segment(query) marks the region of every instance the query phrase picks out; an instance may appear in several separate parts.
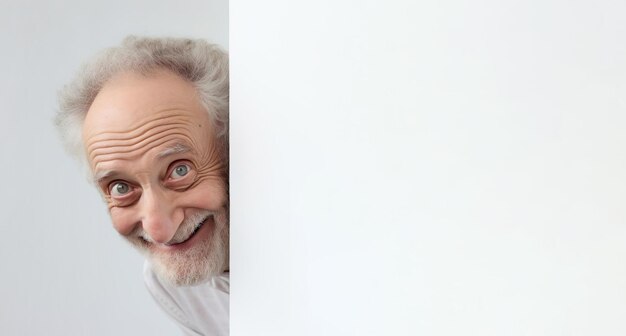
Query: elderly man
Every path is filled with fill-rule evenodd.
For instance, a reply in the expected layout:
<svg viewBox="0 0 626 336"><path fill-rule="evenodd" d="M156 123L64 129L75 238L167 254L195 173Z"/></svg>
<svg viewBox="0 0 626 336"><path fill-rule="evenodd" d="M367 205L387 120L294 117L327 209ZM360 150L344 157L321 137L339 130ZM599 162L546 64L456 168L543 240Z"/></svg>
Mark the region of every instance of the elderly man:
<svg viewBox="0 0 626 336"><path fill-rule="evenodd" d="M62 90L56 122L67 148L89 166L94 183L106 202L114 227L121 235L146 256L144 275L147 286L154 298L188 335L227 335L229 328L229 284L228 121L228 56L220 48L200 40L178 39L158 39L129 37L118 47L108 49L87 64L73 81Z"/></svg>

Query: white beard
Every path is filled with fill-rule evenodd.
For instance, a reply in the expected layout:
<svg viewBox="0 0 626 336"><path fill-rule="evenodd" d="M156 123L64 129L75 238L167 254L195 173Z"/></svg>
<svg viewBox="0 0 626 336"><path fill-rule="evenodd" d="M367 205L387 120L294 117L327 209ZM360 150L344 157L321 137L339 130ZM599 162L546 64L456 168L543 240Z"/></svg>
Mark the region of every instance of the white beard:
<svg viewBox="0 0 626 336"><path fill-rule="evenodd" d="M182 242L190 236L204 218L210 217L204 225L211 225L211 228L201 228L205 230L211 230L208 237L196 242L193 247L180 251L172 251L166 252L152 248L153 240L140 228L125 238L148 259L156 275L163 281L175 286L192 286L204 282L228 269L229 259L229 230L227 210L223 209L216 212L201 210L185 219L171 240L172 243Z"/></svg>

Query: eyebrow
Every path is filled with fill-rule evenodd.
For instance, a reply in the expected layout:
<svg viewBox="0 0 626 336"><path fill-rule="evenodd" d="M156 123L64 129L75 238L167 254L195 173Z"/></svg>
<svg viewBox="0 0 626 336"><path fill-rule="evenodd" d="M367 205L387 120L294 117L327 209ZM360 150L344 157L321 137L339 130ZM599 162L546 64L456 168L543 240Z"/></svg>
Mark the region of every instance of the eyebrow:
<svg viewBox="0 0 626 336"><path fill-rule="evenodd" d="M158 153L156 157L160 159L169 156L183 153L190 152L192 148L185 144L181 143L176 143L173 145L168 147L159 153Z"/></svg>
<svg viewBox="0 0 626 336"><path fill-rule="evenodd" d="M193 149L187 145L182 143L176 143L170 146L169 146L157 154L155 158L160 159L170 156L183 153L189 152ZM104 180L111 178L112 176L119 175L118 171L112 170L103 170L95 173L93 177L93 181L97 184L99 184Z"/></svg>
<svg viewBox="0 0 626 336"><path fill-rule="evenodd" d="M100 184L102 181L107 179L110 178L110 177L118 174L116 171L112 170L102 170L104 171L99 171L94 174L93 178L93 182L96 184Z"/></svg>

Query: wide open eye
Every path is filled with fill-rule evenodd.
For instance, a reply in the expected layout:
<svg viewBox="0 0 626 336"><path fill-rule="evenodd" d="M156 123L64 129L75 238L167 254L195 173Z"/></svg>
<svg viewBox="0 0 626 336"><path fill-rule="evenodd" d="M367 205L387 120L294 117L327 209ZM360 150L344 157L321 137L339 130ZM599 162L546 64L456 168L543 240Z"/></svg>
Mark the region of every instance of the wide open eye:
<svg viewBox="0 0 626 336"><path fill-rule="evenodd" d="M191 169L189 165L185 164L180 164L176 166L173 169L170 174L170 178L174 179L178 179L183 177L187 175Z"/></svg>
<svg viewBox="0 0 626 336"><path fill-rule="evenodd" d="M127 183L123 181L117 181L112 183L111 183L109 188L109 192L112 197L122 197L128 194L131 190L131 186Z"/></svg>

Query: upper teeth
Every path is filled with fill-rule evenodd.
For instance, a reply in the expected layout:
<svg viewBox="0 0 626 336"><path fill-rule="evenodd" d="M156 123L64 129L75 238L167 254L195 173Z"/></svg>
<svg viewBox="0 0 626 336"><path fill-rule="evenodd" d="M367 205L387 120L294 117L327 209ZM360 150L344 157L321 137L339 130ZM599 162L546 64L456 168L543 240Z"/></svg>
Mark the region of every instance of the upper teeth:
<svg viewBox="0 0 626 336"><path fill-rule="evenodd" d="M185 242L191 238L199 229L206 221L209 217L209 215L202 220L197 223L194 228L190 235L186 238L179 241L168 244L166 245L174 245L179 244Z"/></svg>
<svg viewBox="0 0 626 336"><path fill-rule="evenodd" d="M192 235L205 223L208 218L207 216L206 218L205 218L197 224L192 233Z"/></svg>

